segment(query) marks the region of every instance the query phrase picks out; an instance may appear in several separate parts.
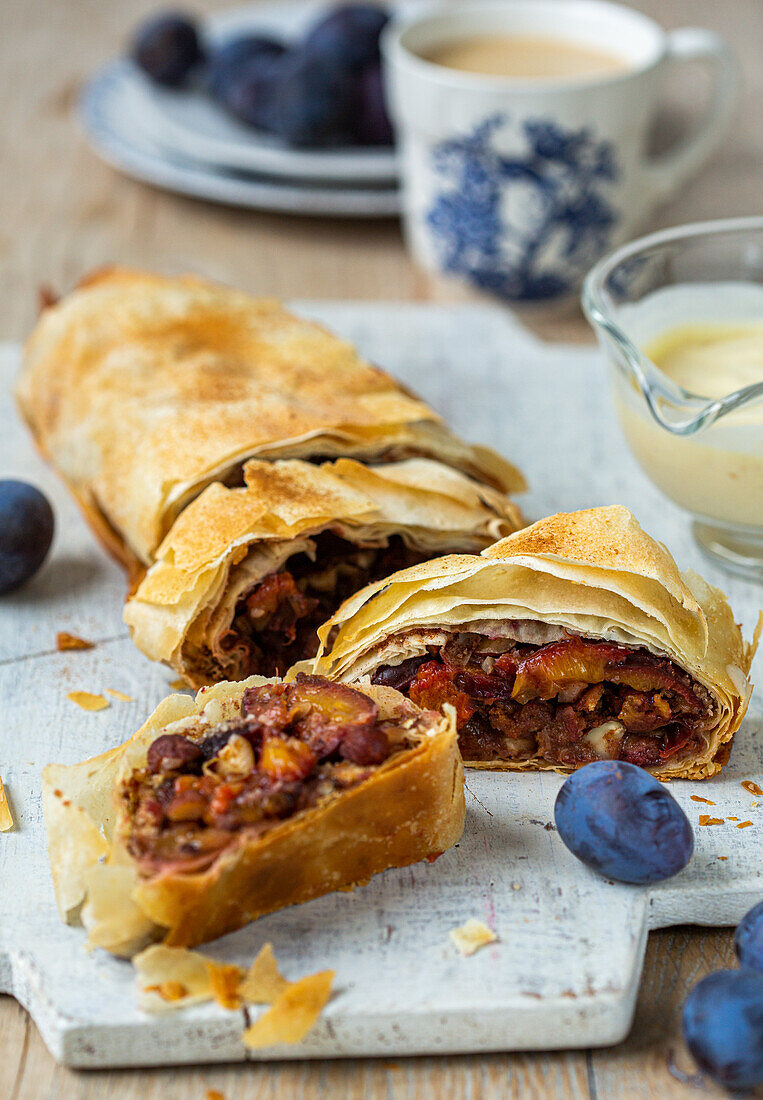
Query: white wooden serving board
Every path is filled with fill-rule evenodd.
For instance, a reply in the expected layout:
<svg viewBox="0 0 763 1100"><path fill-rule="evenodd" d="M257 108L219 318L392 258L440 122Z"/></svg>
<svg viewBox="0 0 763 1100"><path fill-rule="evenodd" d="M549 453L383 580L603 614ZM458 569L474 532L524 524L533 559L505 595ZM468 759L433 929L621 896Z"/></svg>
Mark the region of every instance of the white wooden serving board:
<svg viewBox="0 0 763 1100"><path fill-rule="evenodd" d="M274 1059L572 1047L616 1043L629 1030L649 929L679 923L733 925L763 894L760 843L763 809L739 784L763 774L761 706L755 699L724 775L708 784L676 783L670 788L696 825L700 812L755 822L741 831L734 823L696 829L696 852L687 870L656 889L627 887L600 879L573 858L553 830L553 803L562 779L554 775L467 773L468 823L461 843L434 863L387 872L352 894L335 894L270 916L208 947L213 956L246 965L268 939L289 978L330 967L336 970L335 994L316 1028L301 1046L268 1049L257 1056ZM8 789L18 828L0 837L0 991L10 991L29 1010L54 1056L70 1065L88 1067L244 1060L243 1014L208 1005L153 1018L137 1011L131 965L83 948L84 933L59 924L48 870L39 793L40 768L49 761L76 762L127 739L168 690L173 673L146 660L130 644L120 618L124 584L120 571L96 546L67 494L35 454L8 396L18 352L8 348L2 358L0 476L25 476L41 486L55 502L58 527L53 553L42 572L25 589L0 599L0 773ZM594 349L542 345L492 308L312 303L300 308L325 321L424 395L466 436L494 445L524 467L533 489L524 502L529 517L616 501L630 506L647 529L669 545L682 566L694 566L725 588L749 635L763 591L704 564L691 540L686 519L651 487L628 454L613 418L603 365ZM501 940L470 958L458 957L447 933L473 916L496 928ZM135 697L98 713L86 713L65 698L74 688L102 692L110 687ZM99 643L89 652L56 653L55 632L67 629ZM713 808L690 800L692 793L714 800Z"/></svg>

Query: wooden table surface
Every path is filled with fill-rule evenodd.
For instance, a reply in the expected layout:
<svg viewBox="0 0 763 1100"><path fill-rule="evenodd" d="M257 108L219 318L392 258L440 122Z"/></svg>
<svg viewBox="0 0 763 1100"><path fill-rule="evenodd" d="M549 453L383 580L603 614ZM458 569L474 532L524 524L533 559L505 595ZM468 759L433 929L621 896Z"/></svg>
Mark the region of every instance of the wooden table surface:
<svg viewBox="0 0 763 1100"><path fill-rule="evenodd" d="M160 6L150 0L5 0L0 47L3 104L0 113L0 147L4 167L0 207L0 338L22 338L34 319L37 288L42 284L65 290L92 267L116 261L171 272L193 270L260 293L289 297L436 300L464 298L465 291L429 279L408 261L397 223L304 219L223 208L160 192L122 177L98 161L87 148L73 113L79 89L93 68L120 48L126 33L145 12ZM688 989L707 971L732 964L731 932L680 928L651 935L634 1027L627 1041L613 1049L538 1054L274 1064L181 1069L76 1073L55 1065L29 1018L12 998L0 998L0 1097L10 1100L205 1100L207 1090L218 1090L227 1100L362 1097L396 1100L419 1098L597 1098L601 1100L726 1096L722 1090L686 1079L694 1070L679 1036L679 1008ZM632 4L659 19L664 26L705 25L725 35L737 52L744 82L739 110L714 161L652 223L657 226L715 217L760 213L763 184L763 128L760 123L763 4L758 0L637 0ZM534 314L527 321L549 340L585 340L591 338L581 317ZM675 91L678 107L695 101L703 79L687 75ZM223 9L230 0L195 0L195 11Z"/></svg>

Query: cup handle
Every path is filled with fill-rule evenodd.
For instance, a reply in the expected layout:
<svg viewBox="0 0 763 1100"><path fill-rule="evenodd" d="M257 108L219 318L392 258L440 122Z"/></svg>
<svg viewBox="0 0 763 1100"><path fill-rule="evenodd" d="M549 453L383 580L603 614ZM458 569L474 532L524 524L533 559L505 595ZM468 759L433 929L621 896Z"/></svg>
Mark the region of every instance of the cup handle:
<svg viewBox="0 0 763 1100"><path fill-rule="evenodd" d="M704 163L719 142L735 103L738 83L736 66L732 53L723 39L712 31L702 28L686 27L671 32L667 35L666 58L668 64L699 60L704 61L712 68L714 75L714 86L704 118L697 122L692 131L669 150L648 162L646 167L655 199L659 201L667 198Z"/></svg>

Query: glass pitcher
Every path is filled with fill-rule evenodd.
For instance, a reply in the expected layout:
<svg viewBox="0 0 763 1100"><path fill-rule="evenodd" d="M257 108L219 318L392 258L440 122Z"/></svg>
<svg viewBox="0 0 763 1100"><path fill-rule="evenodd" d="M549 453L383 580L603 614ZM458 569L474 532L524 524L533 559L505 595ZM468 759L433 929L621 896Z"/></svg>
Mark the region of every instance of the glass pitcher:
<svg viewBox="0 0 763 1100"><path fill-rule="evenodd" d="M665 494L691 514L694 537L702 550L727 568L763 582L763 216L688 225L656 233L626 245L599 262L588 275L583 290L583 307L609 363L615 404L629 446L645 473ZM720 353L703 375L702 393L684 388L662 371L644 352L660 336L683 327L688 331L745 333L745 357L741 365Z"/></svg>

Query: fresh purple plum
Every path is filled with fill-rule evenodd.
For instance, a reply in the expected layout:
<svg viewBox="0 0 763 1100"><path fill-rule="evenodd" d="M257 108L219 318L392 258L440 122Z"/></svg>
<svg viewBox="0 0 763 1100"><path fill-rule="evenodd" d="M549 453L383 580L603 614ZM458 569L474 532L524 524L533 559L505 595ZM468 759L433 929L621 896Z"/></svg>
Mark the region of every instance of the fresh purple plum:
<svg viewBox="0 0 763 1100"><path fill-rule="evenodd" d="M203 57L199 36L194 20L183 13L168 12L150 18L139 27L132 44L131 55L137 64L150 79L159 84L176 88L183 83L191 70Z"/></svg>
<svg viewBox="0 0 763 1100"><path fill-rule="evenodd" d="M276 106L280 93L282 61L282 56L271 54L261 54L243 63L237 73L228 80L220 100L230 112L242 121L255 128L269 132L277 131Z"/></svg>
<svg viewBox="0 0 763 1100"><path fill-rule="evenodd" d="M369 64L380 61L379 36L389 19L389 13L381 6L370 4L344 4L334 8L309 30L304 42L304 49L311 57L320 58L332 65L358 73Z"/></svg>
<svg viewBox="0 0 763 1100"><path fill-rule="evenodd" d="M260 34L250 34L229 39L213 51L208 62L208 85L212 95L225 104L228 91L241 75L242 71L252 63L267 58L278 57L285 52L286 47L283 43L271 37Z"/></svg>
<svg viewBox="0 0 763 1100"><path fill-rule="evenodd" d="M357 110L357 78L351 73L320 58L312 56L298 47L287 52L278 62L277 91L275 95L273 115L273 130L292 146L317 147L346 144L352 140L354 116Z"/></svg>
<svg viewBox="0 0 763 1100"><path fill-rule="evenodd" d="M373 62L361 72L358 82L358 105L355 120L355 129L357 141L361 144L376 145L387 145L393 143L393 132L386 106L381 66L380 62Z"/></svg>
<svg viewBox="0 0 763 1100"><path fill-rule="evenodd" d="M736 931L734 941L737 956L742 967L752 969L763 973L763 900L745 914Z"/></svg>
<svg viewBox="0 0 763 1100"><path fill-rule="evenodd" d="M731 1089L747 1089L763 1083L763 976L751 970L721 970L707 976L692 989L685 1002L683 1012L683 1031L687 1045L699 1067L717 1082Z"/></svg>
<svg viewBox="0 0 763 1100"><path fill-rule="evenodd" d="M18 587L33 576L42 565L50 548L54 531L54 515L47 498L36 488L28 483L16 480L0 480L0 594L8 592Z"/></svg>
<svg viewBox="0 0 763 1100"><path fill-rule="evenodd" d="M561 839L577 858L603 876L632 884L649 884L672 877L686 866L693 853L694 841L691 826L684 812L669 791L645 770L632 764L618 761L599 761L588 764L568 777L560 789L555 804L555 820Z"/></svg>

